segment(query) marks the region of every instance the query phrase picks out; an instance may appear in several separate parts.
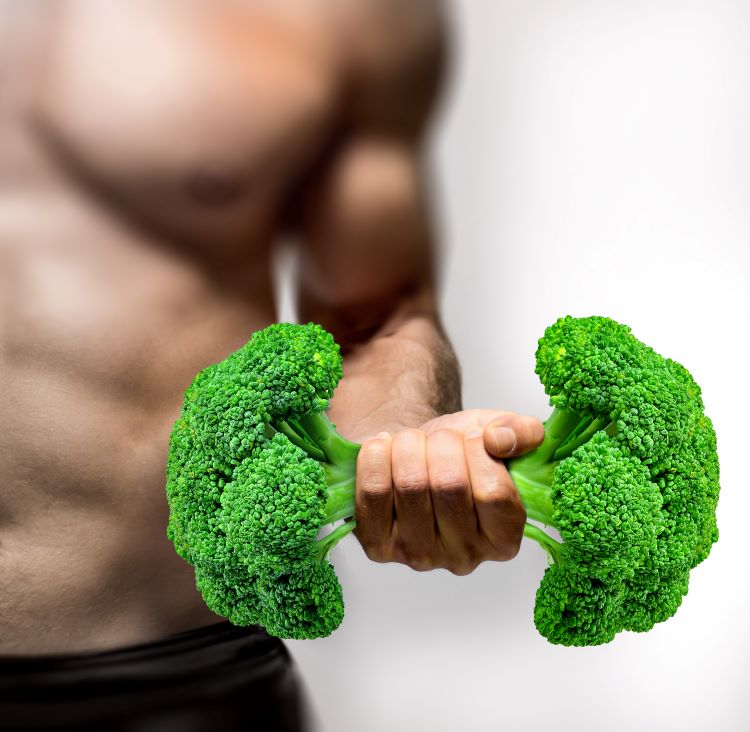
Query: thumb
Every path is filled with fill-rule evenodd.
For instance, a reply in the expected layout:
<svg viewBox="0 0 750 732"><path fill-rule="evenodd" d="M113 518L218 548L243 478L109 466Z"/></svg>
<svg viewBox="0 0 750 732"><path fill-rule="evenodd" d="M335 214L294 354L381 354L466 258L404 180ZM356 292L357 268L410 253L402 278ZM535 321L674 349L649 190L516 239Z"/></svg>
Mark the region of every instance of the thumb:
<svg viewBox="0 0 750 732"><path fill-rule="evenodd" d="M508 412L494 419L486 425L483 434L484 447L489 454L497 458L509 458L529 452L539 446L544 438L544 426L538 418Z"/></svg>

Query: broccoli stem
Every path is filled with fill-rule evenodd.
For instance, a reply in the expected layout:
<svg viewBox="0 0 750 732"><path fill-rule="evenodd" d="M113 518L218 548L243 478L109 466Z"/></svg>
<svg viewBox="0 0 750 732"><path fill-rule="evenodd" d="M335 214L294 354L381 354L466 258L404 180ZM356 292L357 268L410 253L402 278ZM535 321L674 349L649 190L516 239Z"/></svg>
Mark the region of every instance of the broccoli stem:
<svg viewBox="0 0 750 732"><path fill-rule="evenodd" d="M528 517L533 520L538 521L548 526L554 526L553 516L554 508L551 497L550 488L555 465L550 464L538 466L533 464L517 468L512 465L509 471L522 499Z"/></svg>
<svg viewBox="0 0 750 732"><path fill-rule="evenodd" d="M325 508L326 516L324 523L332 523L343 518L348 518L354 515L354 509L356 485L356 478L353 472L351 476L335 482L332 482L329 477L327 488L328 494ZM330 473L327 469L325 473Z"/></svg>
<svg viewBox="0 0 750 732"><path fill-rule="evenodd" d="M331 551L338 542L356 528L356 522L352 520L337 527L324 537L317 541L318 552L317 555L318 561L322 561L329 555Z"/></svg>
<svg viewBox="0 0 750 732"><path fill-rule="evenodd" d="M323 412L316 412L297 418L278 422L276 429L286 435L288 439L303 450L312 458L322 463L326 478L328 496L326 503L324 524L331 524L342 519L352 519L336 528L317 542L319 560L325 558L339 541L357 526L353 518L355 510L356 476L356 463L360 445L345 439L336 431L335 426Z"/></svg>
<svg viewBox="0 0 750 732"><path fill-rule="evenodd" d="M532 452L508 462L508 469L517 488L529 518L554 527L554 507L551 495L551 488L557 466L600 430L612 431L615 427L607 416L581 415L571 411L555 407L545 423L545 436L541 445ZM524 535L538 542L545 550L553 561L559 562L561 545L536 526L527 523Z"/></svg>
<svg viewBox="0 0 750 732"><path fill-rule="evenodd" d="M319 561L324 559L339 541L356 527L356 522L353 518L355 510L355 504L356 479L353 470L350 477L334 483L328 482L328 498L325 506L326 516L323 524L331 524L342 519L348 519L345 523L335 528L328 534L317 541ZM329 466L325 466L328 473Z"/></svg>
<svg viewBox="0 0 750 732"><path fill-rule="evenodd" d="M356 459L361 446L345 439L337 431L324 412L314 412L289 422L298 429L308 439L313 446L323 453L326 462L335 465L345 466L356 463Z"/></svg>
<svg viewBox="0 0 750 732"><path fill-rule="evenodd" d="M267 435L270 438L275 430L285 435L292 443L306 452L308 456L320 462L325 462L326 458L325 454L299 427L295 428L290 422L280 420L275 424L275 428L271 428L271 433Z"/></svg>
<svg viewBox="0 0 750 732"><path fill-rule="evenodd" d="M340 435L324 413L312 413L299 418L275 421L273 425L266 425L266 432L269 439L273 436L274 432L281 432L294 444L306 452L308 456L322 463L345 469L350 469L353 474L360 445L347 440Z"/></svg>
<svg viewBox="0 0 750 732"><path fill-rule="evenodd" d="M545 549L551 562L558 564L562 564L562 558L561 554L562 544L551 537L545 532L538 527L527 522L524 528L524 536L533 539Z"/></svg>

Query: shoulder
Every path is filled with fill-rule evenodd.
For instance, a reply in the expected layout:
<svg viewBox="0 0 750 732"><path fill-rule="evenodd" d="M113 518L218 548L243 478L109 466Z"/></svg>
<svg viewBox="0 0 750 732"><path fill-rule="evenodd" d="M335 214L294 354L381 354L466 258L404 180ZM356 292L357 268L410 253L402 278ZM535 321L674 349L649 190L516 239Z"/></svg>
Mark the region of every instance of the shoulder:
<svg viewBox="0 0 750 732"><path fill-rule="evenodd" d="M342 115L358 128L373 126L383 130L418 136L422 131L438 96L447 63L448 49L448 26L444 4L439 0L338 0L335 26L343 89Z"/></svg>

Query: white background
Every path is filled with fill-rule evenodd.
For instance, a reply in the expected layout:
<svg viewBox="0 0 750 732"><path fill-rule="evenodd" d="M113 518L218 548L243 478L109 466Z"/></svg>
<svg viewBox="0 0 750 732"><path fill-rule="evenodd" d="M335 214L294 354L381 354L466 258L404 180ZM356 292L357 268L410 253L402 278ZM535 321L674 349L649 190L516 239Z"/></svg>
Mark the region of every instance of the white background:
<svg viewBox="0 0 750 732"><path fill-rule="evenodd" d="M638 337L687 366L703 387L707 410L717 429L722 465L721 538L707 561L693 572L690 592L676 616L647 634L624 633L604 648L572 649L550 646L533 628L534 591L546 563L540 549L530 544L509 564L488 564L460 579L442 571L420 574L401 566L370 564L352 538L333 553L348 604L344 626L329 639L289 644L304 674L324 732L547 730L584 732L601 730L720 731L750 730L750 564L745 517L750 510L748 462L750 265L750 4L745 0L678 1L636 0L465 0L453 3L454 76L435 137L436 205L444 246L443 305L447 328L463 363L465 406L507 408L544 417L548 403L532 369L535 345L545 326L562 314L604 314L629 324Z"/></svg>

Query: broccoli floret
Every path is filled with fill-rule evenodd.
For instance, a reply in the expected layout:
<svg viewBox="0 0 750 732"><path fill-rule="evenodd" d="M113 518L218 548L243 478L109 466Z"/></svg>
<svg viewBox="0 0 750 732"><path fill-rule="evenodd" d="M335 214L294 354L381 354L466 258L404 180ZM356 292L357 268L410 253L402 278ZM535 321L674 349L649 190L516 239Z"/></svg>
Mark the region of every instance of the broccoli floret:
<svg viewBox="0 0 750 732"><path fill-rule="evenodd" d="M198 562L195 566L196 585L203 597L206 604L212 611L229 619L233 624L242 626L247 625L263 624L265 607L261 600L258 584L259 577L257 571L236 560L223 563Z"/></svg>
<svg viewBox="0 0 750 732"><path fill-rule="evenodd" d="M168 532L178 554L196 568L196 584L209 608L238 625L260 624L273 634L288 638L310 638L330 634L343 620L342 591L327 555L340 539L354 529L355 470L359 446L341 437L324 413L342 373L341 356L332 336L318 325L276 324L253 334L247 344L221 362L201 371L186 391L182 412L171 433L167 470L167 493L170 509ZM320 531L343 520L322 537Z"/></svg>
<svg viewBox="0 0 750 732"><path fill-rule="evenodd" d="M635 339L629 328L604 317L574 318L567 316L549 327L538 344L536 370L554 409L545 424L545 439L537 450L509 462L509 469L531 520L558 529L562 543L530 522L524 533L546 549L551 563L537 593L535 619L538 630L552 642L567 645L593 645L610 641L621 630L645 631L674 615L687 591L689 571L707 557L718 536L715 517L719 488L719 470L714 429L704 410L700 389L686 369Z"/></svg>
<svg viewBox="0 0 750 732"><path fill-rule="evenodd" d="M570 638L576 638L576 645L597 645L610 642L622 628L623 601L625 593L624 585L610 583L591 577L586 572L579 572L573 565L555 563L547 568L537 591L534 618L536 628L552 643L570 645Z"/></svg>
<svg viewBox="0 0 750 732"><path fill-rule="evenodd" d="M315 557L282 559L264 556L251 565L237 559L224 564L200 562L195 566L196 584L208 608L239 626L262 625L271 634L288 639L305 639L327 636L341 624L344 612L342 589L332 565L327 561L318 561Z"/></svg>
<svg viewBox="0 0 750 732"><path fill-rule="evenodd" d="M274 565L262 574L259 584L266 607L266 628L269 633L281 637L295 639L305 639L329 636L343 621L344 609L342 590L335 571L329 562L310 559Z"/></svg>
<svg viewBox="0 0 750 732"><path fill-rule="evenodd" d="M331 538L317 539L322 526L354 515L355 463L356 452L336 463L320 462L291 442L285 434L276 433L270 441L258 448L233 471L233 478L221 495L220 525L230 542L245 561L252 562L254 557L269 553L280 556L297 556L309 553L315 545L322 559L331 543ZM346 523L347 528L353 527L353 523ZM348 442L343 449L350 450ZM333 429L326 424L325 430Z"/></svg>

